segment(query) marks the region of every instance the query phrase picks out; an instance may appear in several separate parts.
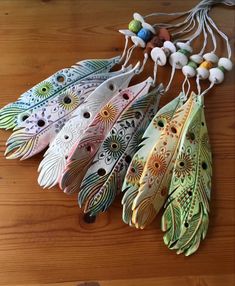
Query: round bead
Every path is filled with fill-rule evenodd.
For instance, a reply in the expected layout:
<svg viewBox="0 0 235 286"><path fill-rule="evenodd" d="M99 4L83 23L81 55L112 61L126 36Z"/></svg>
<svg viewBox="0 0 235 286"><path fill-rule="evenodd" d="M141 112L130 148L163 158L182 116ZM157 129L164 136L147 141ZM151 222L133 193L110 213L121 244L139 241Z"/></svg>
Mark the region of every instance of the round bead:
<svg viewBox="0 0 235 286"><path fill-rule="evenodd" d="M137 36L132 36L131 39L133 43L137 46L139 46L143 48L145 48L146 44L142 39Z"/></svg>
<svg viewBox="0 0 235 286"><path fill-rule="evenodd" d="M166 49L167 49L172 53L176 52L176 48L174 44L170 41L166 41L163 43L163 47Z"/></svg>
<svg viewBox="0 0 235 286"><path fill-rule="evenodd" d="M218 68L212 68L211 70L210 68L209 75L210 73L209 78L210 82L212 82L216 84L221 84L219 83L223 82L224 78L224 73Z"/></svg>
<svg viewBox="0 0 235 286"><path fill-rule="evenodd" d="M151 53L151 57L154 62L157 62L158 65L163 66L166 64L167 60L166 54L164 53L163 49L159 48L160 47L156 47L152 49Z"/></svg>
<svg viewBox="0 0 235 286"><path fill-rule="evenodd" d="M142 26L141 22L137 20L133 20L129 23L128 28L129 30L134 33L137 33L141 30Z"/></svg>
<svg viewBox="0 0 235 286"><path fill-rule="evenodd" d="M221 67L223 67L225 70L230 71L232 70L233 65L231 60L227 58L223 57L224 58L220 58L218 62L218 66Z"/></svg>
<svg viewBox="0 0 235 286"><path fill-rule="evenodd" d="M184 49L180 49L177 51L183 54L188 57L189 57L190 54L189 51L188 51Z"/></svg>
<svg viewBox="0 0 235 286"><path fill-rule="evenodd" d="M218 57L213 53L207 53L203 55L203 58L207 61L212 62L214 64L218 62Z"/></svg>
<svg viewBox="0 0 235 286"><path fill-rule="evenodd" d="M191 55L190 58L192 61L198 64L201 64L203 61L203 57L201 55L195 54L193 55Z"/></svg>
<svg viewBox="0 0 235 286"><path fill-rule="evenodd" d="M151 31L147 29L143 28L138 32L137 36L143 40L144 42L148 42L150 39L152 35Z"/></svg>
<svg viewBox="0 0 235 286"><path fill-rule="evenodd" d="M191 46L187 44L182 42L178 42L177 44L176 42L176 46L180 49L187 50L191 55L192 51L193 51Z"/></svg>
<svg viewBox="0 0 235 286"><path fill-rule="evenodd" d="M155 35L156 33L156 29L155 31L154 27L149 24L145 22L143 22L142 25L142 27L146 29L151 31L151 33Z"/></svg>
<svg viewBox="0 0 235 286"><path fill-rule="evenodd" d="M120 33L124 35L129 37L137 35L129 30L125 29L122 30L119 30Z"/></svg>
<svg viewBox="0 0 235 286"><path fill-rule="evenodd" d="M196 70L192 67L188 65L187 65L183 67L182 70L183 74L188 77L194 77L196 74Z"/></svg>
<svg viewBox="0 0 235 286"><path fill-rule="evenodd" d="M198 67L197 69L197 73L199 77L199 78L203 80L208 78L209 76L209 70L203 67Z"/></svg>
<svg viewBox="0 0 235 286"><path fill-rule="evenodd" d="M169 32L166 28L160 28L158 34L159 38L164 41L169 41L171 40L171 36Z"/></svg>
<svg viewBox="0 0 235 286"><path fill-rule="evenodd" d="M176 69L180 69L188 63L188 58L183 54L179 52L175 52L170 55L169 61L171 65L171 66L175 66Z"/></svg>
<svg viewBox="0 0 235 286"><path fill-rule="evenodd" d="M133 14L134 21L135 20L140 21L142 24L144 21L144 20L143 16L136 12Z"/></svg>
<svg viewBox="0 0 235 286"><path fill-rule="evenodd" d="M205 61L201 63L200 66L201 67L208 69L208 70L212 68L213 65L212 62L208 61Z"/></svg>

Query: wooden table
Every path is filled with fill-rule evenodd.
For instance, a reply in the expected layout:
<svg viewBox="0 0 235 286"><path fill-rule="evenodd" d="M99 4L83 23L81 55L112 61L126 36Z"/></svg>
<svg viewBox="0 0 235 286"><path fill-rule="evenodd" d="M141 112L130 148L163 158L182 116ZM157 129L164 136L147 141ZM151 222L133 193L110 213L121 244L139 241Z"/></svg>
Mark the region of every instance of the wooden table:
<svg viewBox="0 0 235 286"><path fill-rule="evenodd" d="M210 227L207 237L196 254L190 257L179 256L168 250L163 243L160 227L160 215L150 227L143 231L139 231L126 226L121 219L120 197L109 211L99 216L94 224L88 224L84 222L82 213L77 206L77 197L64 195L58 188L43 191L37 184L37 167L42 154L23 162L6 160L3 155L6 141L11 132L0 131L0 285L49 285L130 286L207 285L211 286L224 285L234 285L234 246L235 240L234 221L234 173L235 143L234 120L234 72L226 73L225 82L206 95L206 112L214 159L214 173L211 206ZM59 69L69 66L79 60L89 58L107 58L121 53L125 41L116 30L126 27L134 11L144 14L156 11L170 12L190 9L198 1L164 1L150 0L146 1L118 0L67 0L0 0L0 89L1 107L11 101L15 101L20 94ZM217 7L211 13L220 27L231 37L234 33L234 12L231 8ZM172 87L161 103L161 106L177 95L181 88L182 74L178 72ZM169 77L170 67L159 69L159 78L166 82ZM149 63L145 71L134 83L152 73L152 63ZM140 50L134 54L135 59L144 57ZM222 46L218 51L219 55L226 48ZM151 22L158 21L154 17ZM230 42L234 44L234 37Z"/></svg>

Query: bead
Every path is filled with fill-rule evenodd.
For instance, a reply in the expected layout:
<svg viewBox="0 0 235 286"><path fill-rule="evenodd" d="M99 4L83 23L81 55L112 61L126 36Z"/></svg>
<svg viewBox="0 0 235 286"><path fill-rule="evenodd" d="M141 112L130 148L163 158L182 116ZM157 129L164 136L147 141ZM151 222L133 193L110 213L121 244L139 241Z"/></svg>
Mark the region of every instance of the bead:
<svg viewBox="0 0 235 286"><path fill-rule="evenodd" d="M122 29L124 30L119 30L120 33L126 35L124 36L132 37L130 36L135 36L136 34L132 32L131 31L126 29L127 30Z"/></svg>
<svg viewBox="0 0 235 286"><path fill-rule="evenodd" d="M225 70L230 71L232 70L233 65L231 60L227 58L223 57L224 58L220 58L218 62L218 66L221 67L223 67Z"/></svg>
<svg viewBox="0 0 235 286"><path fill-rule="evenodd" d="M171 36L169 32L166 28L160 28L158 34L159 38L164 41L169 41L171 40Z"/></svg>
<svg viewBox="0 0 235 286"><path fill-rule="evenodd" d="M142 25L143 28L151 31L151 33L155 35L156 33L156 29L155 31L154 27L149 24L145 22L143 22Z"/></svg>
<svg viewBox="0 0 235 286"><path fill-rule="evenodd" d="M212 68L213 66L212 62L208 61L205 61L201 63L200 66L201 67L208 69L208 70Z"/></svg>
<svg viewBox="0 0 235 286"><path fill-rule="evenodd" d="M149 41L152 35L151 31L147 29L143 28L142 28L137 34L138 37L142 39L145 43Z"/></svg>
<svg viewBox="0 0 235 286"><path fill-rule="evenodd" d="M204 79L203 80L208 78L209 76L209 70L203 67L198 67L197 69L197 73L200 79Z"/></svg>
<svg viewBox="0 0 235 286"><path fill-rule="evenodd" d="M170 41L168 41L168 40L164 42L163 45L164 48L167 49L172 53L176 52L176 48L174 44Z"/></svg>
<svg viewBox="0 0 235 286"><path fill-rule="evenodd" d="M190 54L187 50L183 49L179 49L178 52L179 52L185 55L185 56L189 57Z"/></svg>
<svg viewBox="0 0 235 286"><path fill-rule="evenodd" d="M134 20L140 21L142 24L144 22L144 18L142 17L143 16L138 13L136 11L133 15Z"/></svg>
<svg viewBox="0 0 235 286"><path fill-rule="evenodd" d="M176 42L176 46L180 49L187 50L191 55L192 51L193 51L191 46L187 44L182 42L178 42L177 44Z"/></svg>
<svg viewBox="0 0 235 286"><path fill-rule="evenodd" d="M217 84L221 84L219 83L223 82L224 78L224 74L220 69L216 67L217 68L214 68L210 69L209 74L210 74L209 77L210 82Z"/></svg>
<svg viewBox="0 0 235 286"><path fill-rule="evenodd" d="M194 77L196 74L196 70L192 67L188 65L187 65L183 67L182 70L183 74L188 77Z"/></svg>
<svg viewBox="0 0 235 286"><path fill-rule="evenodd" d="M201 55L195 54L190 56L190 60L191 60L196 63L199 64L201 64L203 61L203 57Z"/></svg>
<svg viewBox="0 0 235 286"><path fill-rule="evenodd" d="M218 62L218 57L213 53L207 53L203 55L203 58L207 61L212 62L214 64Z"/></svg>
<svg viewBox="0 0 235 286"><path fill-rule="evenodd" d="M183 54L177 51L177 52L171 54L169 60L169 61L171 65L171 66L175 66L176 69L180 69L188 63L188 58Z"/></svg>
<svg viewBox="0 0 235 286"><path fill-rule="evenodd" d="M163 49L159 48L160 47L156 47L152 49L151 53L151 57L154 62L157 62L158 65L163 66L166 64L167 60L166 54L164 53Z"/></svg>
<svg viewBox="0 0 235 286"><path fill-rule="evenodd" d="M141 30L142 26L141 22L137 20L133 20L129 23L128 27L131 32L137 33Z"/></svg>
<svg viewBox="0 0 235 286"><path fill-rule="evenodd" d="M132 36L131 39L133 43L137 46L139 46L143 48L145 48L146 44L142 39L137 36Z"/></svg>
<svg viewBox="0 0 235 286"><path fill-rule="evenodd" d="M189 66L195 69L196 71L197 67L197 64L193 61L189 61L188 63L188 67Z"/></svg>

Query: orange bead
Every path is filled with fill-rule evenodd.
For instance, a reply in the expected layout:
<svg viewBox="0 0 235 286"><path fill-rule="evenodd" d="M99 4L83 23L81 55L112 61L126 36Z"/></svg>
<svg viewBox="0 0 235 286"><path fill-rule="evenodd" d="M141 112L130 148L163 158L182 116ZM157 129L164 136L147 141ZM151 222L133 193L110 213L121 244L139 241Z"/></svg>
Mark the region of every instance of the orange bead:
<svg viewBox="0 0 235 286"><path fill-rule="evenodd" d="M208 70L212 68L213 66L212 62L208 61L205 61L201 63L200 66L201 67L208 69Z"/></svg>

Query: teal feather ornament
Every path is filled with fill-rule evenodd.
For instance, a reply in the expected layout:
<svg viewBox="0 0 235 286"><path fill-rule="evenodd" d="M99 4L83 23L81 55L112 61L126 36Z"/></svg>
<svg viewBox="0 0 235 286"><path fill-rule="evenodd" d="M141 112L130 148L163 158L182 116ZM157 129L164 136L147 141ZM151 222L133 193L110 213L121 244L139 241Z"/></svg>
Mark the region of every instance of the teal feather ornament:
<svg viewBox="0 0 235 286"><path fill-rule="evenodd" d="M193 254L198 248L202 239L206 236L209 220L209 203L211 188L212 164L212 158L204 112L202 96L198 96L198 103L200 107L196 114L192 117L188 129L184 132L174 166L173 170L173 174L169 190L169 196L166 203L164 213L162 217L162 230L166 232L164 236L164 242L169 248L177 250L177 254L183 253L187 256Z"/></svg>
<svg viewBox="0 0 235 286"><path fill-rule="evenodd" d="M5 129L12 129L26 119L32 112L38 108L41 108L47 104L49 100L59 95L64 92L69 88L73 86L78 84L80 81L92 76L93 74L109 72L113 66L119 62L120 57L114 57L116 58L104 59L84 60L77 63L70 68L62 69L40 83L36 85L26 92L21 95L17 101L9 104L4 107L0 110L0 128Z"/></svg>
<svg viewBox="0 0 235 286"><path fill-rule="evenodd" d="M122 114L119 120L113 127L99 149L81 184L80 191L78 195L79 206L85 205L84 212L94 215L106 210L110 206L121 187L121 184L124 178L124 174L127 167L123 164L124 160L128 163L130 163L130 156L134 154L135 149L141 139L144 129L156 112L159 98L159 88L142 97L135 102L126 110ZM122 176L120 171L124 171Z"/></svg>
<svg viewBox="0 0 235 286"><path fill-rule="evenodd" d="M170 122L177 109L182 105L185 99L185 95L182 93L166 105L161 108L154 117L143 135L141 142L138 147L138 151L134 155L125 176L122 188L122 192L125 192L122 200L123 210L123 221L131 226L132 226L132 207L133 201L136 196L138 192L139 186L139 182L143 172L149 153L153 148L155 144L159 139L161 135L164 130L164 126L169 122Z"/></svg>

